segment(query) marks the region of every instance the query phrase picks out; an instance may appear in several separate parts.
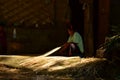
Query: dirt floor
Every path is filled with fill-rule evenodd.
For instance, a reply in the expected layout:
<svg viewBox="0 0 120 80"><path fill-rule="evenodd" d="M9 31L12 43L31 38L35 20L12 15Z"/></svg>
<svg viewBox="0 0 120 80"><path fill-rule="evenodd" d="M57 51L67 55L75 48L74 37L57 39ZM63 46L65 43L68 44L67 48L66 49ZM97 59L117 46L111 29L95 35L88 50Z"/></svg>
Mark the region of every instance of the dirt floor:
<svg viewBox="0 0 120 80"><path fill-rule="evenodd" d="M0 80L106 80L108 79L104 79L105 69L105 65L106 67L107 63L106 59L102 58L82 58L75 56L77 57L70 57L52 56L47 57L37 56L19 56L11 55L7 56L5 55L1 55L0 58ZM118 80L117 78L116 80Z"/></svg>

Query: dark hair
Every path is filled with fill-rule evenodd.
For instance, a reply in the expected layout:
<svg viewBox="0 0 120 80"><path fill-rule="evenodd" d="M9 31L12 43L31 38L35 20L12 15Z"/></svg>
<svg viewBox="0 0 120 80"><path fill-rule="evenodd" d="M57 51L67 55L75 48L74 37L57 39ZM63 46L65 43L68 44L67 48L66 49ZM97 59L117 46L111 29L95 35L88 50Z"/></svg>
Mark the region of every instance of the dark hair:
<svg viewBox="0 0 120 80"><path fill-rule="evenodd" d="M66 25L67 29L72 30L73 30L73 28L71 24L68 24Z"/></svg>
<svg viewBox="0 0 120 80"><path fill-rule="evenodd" d="M75 30L72 24L71 23L67 23L66 25L67 29L75 31Z"/></svg>

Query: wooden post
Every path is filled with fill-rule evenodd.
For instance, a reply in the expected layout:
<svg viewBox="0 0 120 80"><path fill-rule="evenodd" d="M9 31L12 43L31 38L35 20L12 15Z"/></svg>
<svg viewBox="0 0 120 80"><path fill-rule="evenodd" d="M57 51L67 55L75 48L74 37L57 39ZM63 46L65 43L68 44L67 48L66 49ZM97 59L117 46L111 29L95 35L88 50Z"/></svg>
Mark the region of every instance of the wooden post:
<svg viewBox="0 0 120 80"><path fill-rule="evenodd" d="M85 53L86 57L90 57L93 56L94 52L94 46L93 39L94 41L93 32L93 0L87 0L89 1L86 0L84 3L86 4L84 12L84 37L85 49Z"/></svg>

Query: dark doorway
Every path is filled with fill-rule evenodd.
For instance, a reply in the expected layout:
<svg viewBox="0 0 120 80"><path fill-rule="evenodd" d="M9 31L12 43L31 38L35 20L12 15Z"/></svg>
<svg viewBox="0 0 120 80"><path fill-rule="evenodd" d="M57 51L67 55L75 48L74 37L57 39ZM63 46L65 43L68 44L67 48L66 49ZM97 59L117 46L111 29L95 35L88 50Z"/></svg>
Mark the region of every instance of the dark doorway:
<svg viewBox="0 0 120 80"><path fill-rule="evenodd" d="M98 33L98 24L99 26L98 22L98 18L99 12L98 14L99 10L99 7L98 0L94 0L93 3L93 16L94 14L93 19L93 27L94 31L93 29L94 33L94 48L95 52L94 50L95 53L98 48L99 45L97 44L98 42L97 35L98 35L97 31Z"/></svg>
<svg viewBox="0 0 120 80"><path fill-rule="evenodd" d="M83 4L79 1L81 0L69 0L69 4L71 12L71 23L73 26L81 35L83 38L84 33L83 35L84 31L83 28L84 30L84 15L83 8L82 10Z"/></svg>

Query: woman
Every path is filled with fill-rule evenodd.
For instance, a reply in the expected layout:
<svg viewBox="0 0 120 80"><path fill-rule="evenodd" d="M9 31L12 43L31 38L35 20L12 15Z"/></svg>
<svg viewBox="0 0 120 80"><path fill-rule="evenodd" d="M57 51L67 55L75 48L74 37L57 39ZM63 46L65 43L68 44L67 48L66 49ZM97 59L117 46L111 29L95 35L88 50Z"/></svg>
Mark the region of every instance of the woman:
<svg viewBox="0 0 120 80"><path fill-rule="evenodd" d="M59 52L62 53L64 53L66 51L67 52L67 56L78 56L83 57L84 50L83 41L81 35L72 28L74 27L70 24L67 24L67 28L69 36L68 40L62 47Z"/></svg>

